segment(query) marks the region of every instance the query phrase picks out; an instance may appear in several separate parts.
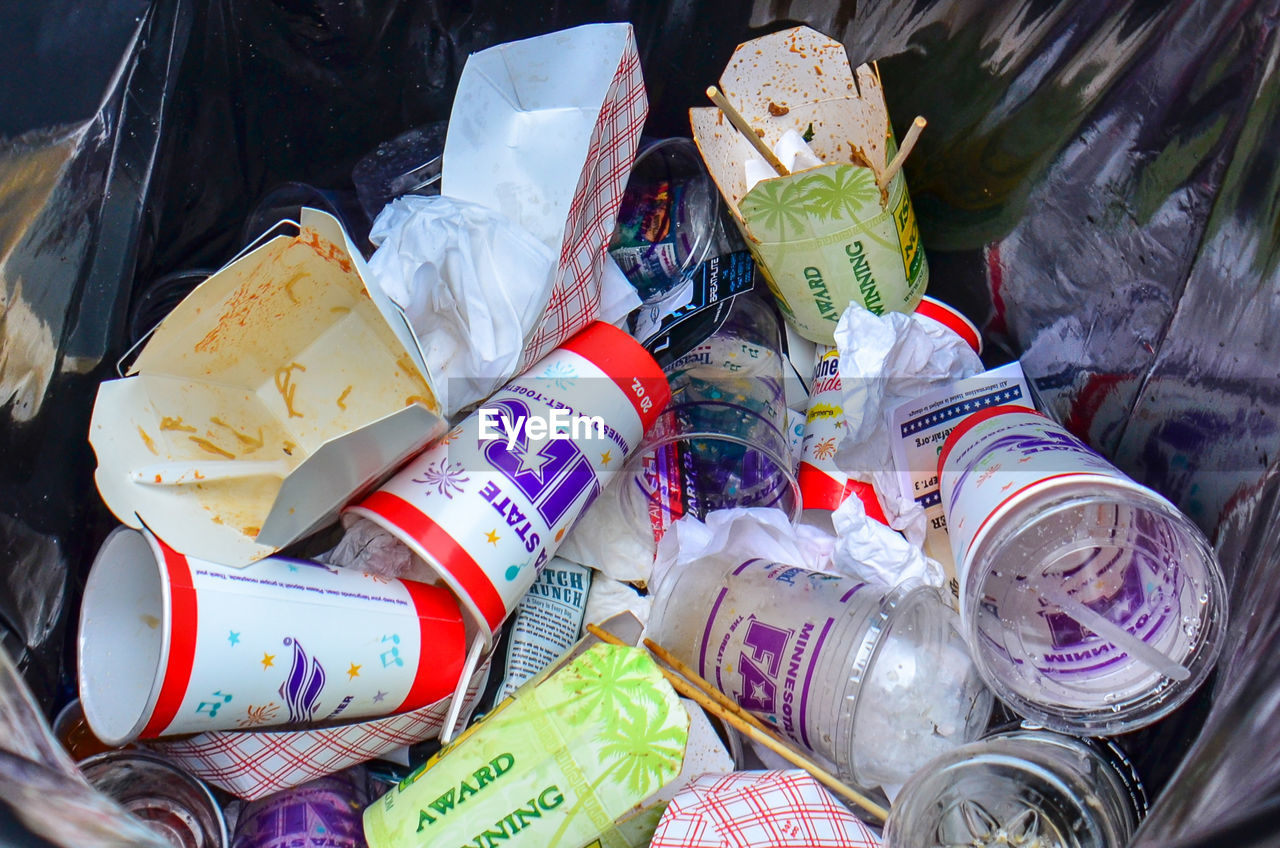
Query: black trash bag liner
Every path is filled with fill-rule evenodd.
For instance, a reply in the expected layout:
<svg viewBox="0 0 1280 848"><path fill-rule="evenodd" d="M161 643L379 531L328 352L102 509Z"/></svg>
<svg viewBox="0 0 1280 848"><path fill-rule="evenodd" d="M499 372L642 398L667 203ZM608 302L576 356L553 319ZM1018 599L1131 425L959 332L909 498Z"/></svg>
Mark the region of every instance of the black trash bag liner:
<svg viewBox="0 0 1280 848"><path fill-rule="evenodd" d="M1277 79L1279 0L1165 2L1161 0L917 0L913 2L545 3L366 0L155 0L154 5L102 0L97 15L70 13L88 4L62 0L1 12L23 26L0 25L7 84L0 150L0 445L0 626L5 643L47 707L62 696L78 587L110 520L98 502L85 432L95 389L131 341L162 309L180 272L218 267L236 253L247 214L274 187L295 181L334 191L351 191L351 167L378 143L448 116L456 81L468 52L592 20L633 22L651 101L649 135L688 134L687 111L718 76L736 43L800 22L843 40L854 63L877 58L898 134L917 113L931 121L905 168L931 267L930 292L974 316L1002 356L1019 356L1048 411L1138 479L1164 493L1215 539L1231 586L1232 625L1219 670L1198 696L1167 720L1123 739L1158 797L1134 846L1280 845L1280 561L1280 358L1273 326L1280 326ZM57 68L56 103L37 83ZM112 48L125 59L114 77L104 71Z"/></svg>

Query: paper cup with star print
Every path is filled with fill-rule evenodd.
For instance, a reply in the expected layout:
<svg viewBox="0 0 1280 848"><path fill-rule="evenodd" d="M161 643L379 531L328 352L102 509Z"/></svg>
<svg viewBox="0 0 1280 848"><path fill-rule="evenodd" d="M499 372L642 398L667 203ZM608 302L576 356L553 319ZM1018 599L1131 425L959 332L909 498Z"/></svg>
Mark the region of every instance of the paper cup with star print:
<svg viewBox="0 0 1280 848"><path fill-rule="evenodd" d="M529 588L575 521L624 464L671 396L666 377L654 358L629 334L599 321L585 328L509 383L433 447L418 456L376 492L346 512L372 520L399 538L441 575L474 618L487 643Z"/></svg>
<svg viewBox="0 0 1280 848"><path fill-rule="evenodd" d="M455 597L445 588L360 573L304 560L269 557L241 570L181 555L149 533L121 527L111 534L100 549L85 586L78 639L78 681L84 714L94 733L108 745L121 745L138 738L277 725L311 725L409 711L437 702L451 693L463 668L466 637L463 618Z"/></svg>

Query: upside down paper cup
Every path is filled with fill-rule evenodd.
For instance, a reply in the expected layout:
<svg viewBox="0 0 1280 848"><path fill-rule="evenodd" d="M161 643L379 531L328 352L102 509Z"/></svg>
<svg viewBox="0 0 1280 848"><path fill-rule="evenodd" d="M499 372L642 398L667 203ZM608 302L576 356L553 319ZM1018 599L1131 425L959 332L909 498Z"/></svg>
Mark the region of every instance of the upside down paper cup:
<svg viewBox="0 0 1280 848"><path fill-rule="evenodd" d="M240 570L183 556L150 534L119 527L102 545L87 581L81 613L78 646L78 680L85 717L96 735L109 745L120 745L138 738L288 724L302 725L402 712L429 705L451 693L463 668L465 632L457 600L444 588L274 556Z"/></svg>
<svg viewBox="0 0 1280 848"><path fill-rule="evenodd" d="M513 380L437 444L418 456L380 489L346 512L372 520L403 541L439 573L473 616L488 641L529 588L579 516L637 448L644 433L666 405L671 394L664 373L649 353L629 335L610 325L596 321Z"/></svg>

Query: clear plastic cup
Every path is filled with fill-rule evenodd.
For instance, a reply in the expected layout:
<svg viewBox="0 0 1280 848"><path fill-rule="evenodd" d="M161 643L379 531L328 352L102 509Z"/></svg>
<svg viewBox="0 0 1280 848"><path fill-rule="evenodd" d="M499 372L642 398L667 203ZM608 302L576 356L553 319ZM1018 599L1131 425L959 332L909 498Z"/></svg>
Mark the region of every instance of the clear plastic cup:
<svg viewBox="0 0 1280 848"><path fill-rule="evenodd" d="M198 780L155 754L135 751L113 751L88 758L79 764L82 773L94 788L113 799L173 848L225 848L229 843L227 826L221 809L207 787Z"/></svg>
<svg viewBox="0 0 1280 848"><path fill-rule="evenodd" d="M1050 729L1082 735L1108 735L1126 732L1152 723L1182 704L1208 676L1222 648L1227 614L1226 584L1210 545L1198 528L1160 495L1132 481L1056 423L1038 413L1015 407L994 407L967 419L949 437L940 456L941 493L958 568L961 619L975 662L991 689L1015 711Z"/></svg>
<svg viewBox="0 0 1280 848"><path fill-rule="evenodd" d="M635 161L619 210L615 231L609 245L610 253L643 300L647 301L673 288L702 261L728 251L728 237L722 221L720 196L691 139L677 137L655 141L642 149Z"/></svg>
<svg viewBox="0 0 1280 848"><path fill-rule="evenodd" d="M617 491L634 532L660 539L668 525L685 514L703 518L711 511L733 507L771 507L783 510L793 522L799 514L800 500L793 458L788 444L780 324L769 306L747 295L737 297L725 322L715 333L666 369L672 401L654 423L626 469Z"/></svg>
<svg viewBox="0 0 1280 848"><path fill-rule="evenodd" d="M954 846L1053 846L1057 848L1118 848L1128 844L1146 808L1145 791L1128 761L1116 746L1035 729L1000 733L957 749L933 761L915 775L896 796L885 830L885 848L950 848Z"/></svg>
<svg viewBox="0 0 1280 848"><path fill-rule="evenodd" d="M844 779L865 787L898 785L932 758L977 738L986 728L993 700L970 662L953 613L932 587L889 590L846 578L758 560L736 562L713 555L678 569L664 580L655 597L650 628L656 640L742 706L774 725L783 735L834 762Z"/></svg>

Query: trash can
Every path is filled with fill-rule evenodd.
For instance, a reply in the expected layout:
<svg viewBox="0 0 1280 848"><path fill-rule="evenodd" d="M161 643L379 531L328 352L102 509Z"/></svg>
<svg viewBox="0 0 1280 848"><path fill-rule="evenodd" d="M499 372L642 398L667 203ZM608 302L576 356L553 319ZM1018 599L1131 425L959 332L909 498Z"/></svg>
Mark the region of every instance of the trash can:
<svg viewBox="0 0 1280 848"><path fill-rule="evenodd" d="M648 134L689 135L688 116L737 43L799 22L841 39L854 63L877 59L899 135L914 114L930 122L905 168L931 270L931 292L979 320L992 360L1018 357L1047 412L1138 480L1169 497L1213 539L1229 581L1232 626L1216 675L1185 708L1126 742L1156 799L1133 844L1138 848L1280 844L1280 354L1274 328L1280 319L1280 170L1277 0L1165 3L1142 0L919 0L912 2L551 3L303 0L54 0L0 10L0 465L0 640L48 714L71 697L75 610L92 555L114 522L97 497L86 433L95 390L174 294L176 272L219 267L238 251L241 228L256 200L280 183L301 182L350 194L352 166L380 141L448 117L457 78L470 51L590 21L627 20L634 24L651 105ZM21 829L5 810L5 833Z"/></svg>

